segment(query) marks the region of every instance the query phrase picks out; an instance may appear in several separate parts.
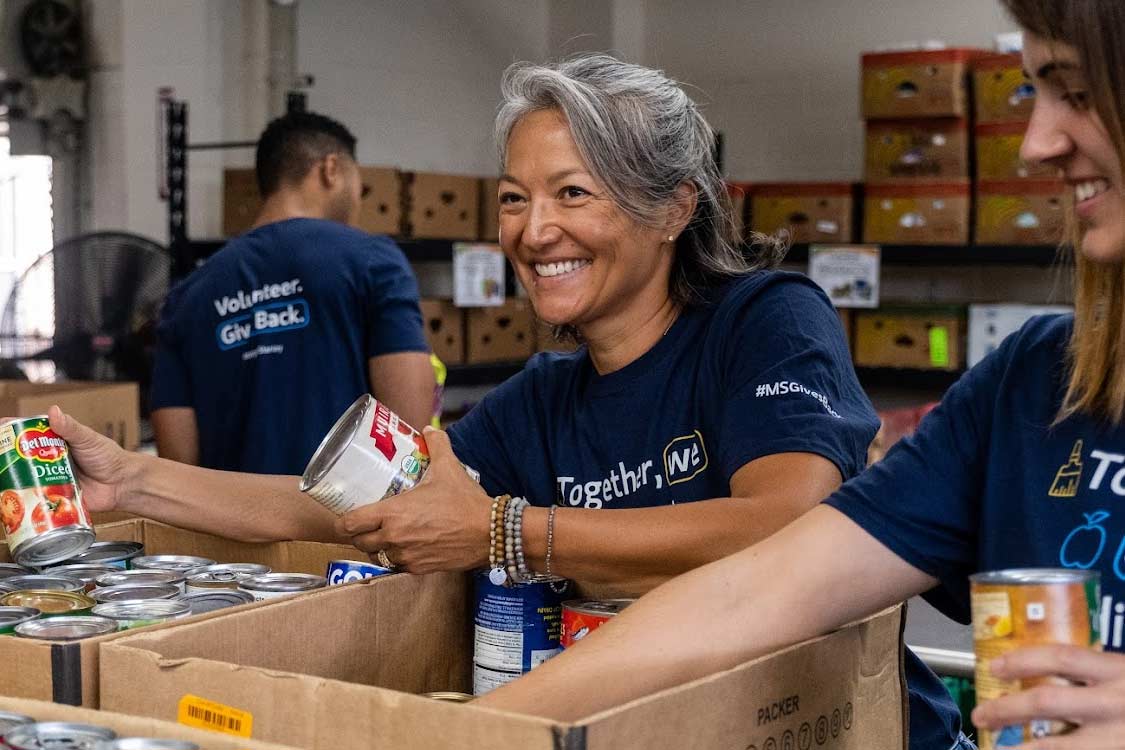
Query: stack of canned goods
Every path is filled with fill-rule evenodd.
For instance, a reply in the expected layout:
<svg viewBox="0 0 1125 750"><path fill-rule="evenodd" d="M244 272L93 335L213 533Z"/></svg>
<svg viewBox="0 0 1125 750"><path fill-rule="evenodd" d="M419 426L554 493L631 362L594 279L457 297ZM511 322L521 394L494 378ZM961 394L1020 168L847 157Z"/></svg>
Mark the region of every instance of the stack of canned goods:
<svg viewBox="0 0 1125 750"><path fill-rule="evenodd" d="M95 725L66 722L38 722L33 718L19 714L0 711L0 747L16 750L38 750L51 747L91 750L200 750L200 745L186 741L141 737L119 738L113 730Z"/></svg>

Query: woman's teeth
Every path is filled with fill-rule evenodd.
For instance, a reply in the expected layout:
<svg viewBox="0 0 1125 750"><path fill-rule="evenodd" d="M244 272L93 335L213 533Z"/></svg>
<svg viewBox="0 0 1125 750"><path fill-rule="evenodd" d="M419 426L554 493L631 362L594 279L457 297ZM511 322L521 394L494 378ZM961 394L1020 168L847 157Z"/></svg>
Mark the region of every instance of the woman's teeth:
<svg viewBox="0 0 1125 750"><path fill-rule="evenodd" d="M1103 179L1095 179L1074 185L1074 193L1076 202L1082 202L1109 190L1109 183Z"/></svg>
<svg viewBox="0 0 1125 750"><path fill-rule="evenodd" d="M590 265L591 261L587 260L573 260L567 261L543 264L534 264L533 267L538 276L543 277L552 277L572 272L584 267Z"/></svg>

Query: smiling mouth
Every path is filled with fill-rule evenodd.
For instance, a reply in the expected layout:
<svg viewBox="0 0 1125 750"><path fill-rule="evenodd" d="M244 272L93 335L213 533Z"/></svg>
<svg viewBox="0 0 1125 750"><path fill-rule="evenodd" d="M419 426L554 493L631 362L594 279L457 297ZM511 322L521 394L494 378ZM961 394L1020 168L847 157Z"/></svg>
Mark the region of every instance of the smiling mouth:
<svg viewBox="0 0 1125 750"><path fill-rule="evenodd" d="M1104 179L1098 178L1077 183L1073 185L1075 201L1080 203L1095 197L1109 190L1110 186L1108 181Z"/></svg>
<svg viewBox="0 0 1125 750"><path fill-rule="evenodd" d="M544 278L550 278L572 273L588 266L592 264L590 260L569 260L551 263L536 263L531 265L537 276Z"/></svg>

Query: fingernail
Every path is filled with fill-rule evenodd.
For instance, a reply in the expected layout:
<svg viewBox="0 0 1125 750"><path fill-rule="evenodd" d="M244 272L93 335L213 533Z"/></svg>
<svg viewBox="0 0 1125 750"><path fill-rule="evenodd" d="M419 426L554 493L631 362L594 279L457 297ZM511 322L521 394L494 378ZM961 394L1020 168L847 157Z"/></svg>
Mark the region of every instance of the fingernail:
<svg viewBox="0 0 1125 750"><path fill-rule="evenodd" d="M427 434L437 431L430 425L425 425L422 430L423 434Z"/></svg>

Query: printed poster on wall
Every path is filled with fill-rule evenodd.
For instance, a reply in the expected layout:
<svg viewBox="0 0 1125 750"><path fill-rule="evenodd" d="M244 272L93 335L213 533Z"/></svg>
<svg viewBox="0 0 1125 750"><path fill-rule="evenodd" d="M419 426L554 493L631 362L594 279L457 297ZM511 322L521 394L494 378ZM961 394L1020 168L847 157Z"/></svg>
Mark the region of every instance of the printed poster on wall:
<svg viewBox="0 0 1125 750"><path fill-rule="evenodd" d="M879 286L881 254L879 246L869 245L811 245L809 253L809 267L808 274L825 292L836 307L849 308L877 308L879 304Z"/></svg>
<svg viewBox="0 0 1125 750"><path fill-rule="evenodd" d="M479 307L500 306L504 303L506 292L505 258L498 246L478 243L454 243L453 248L454 304L459 307Z"/></svg>

